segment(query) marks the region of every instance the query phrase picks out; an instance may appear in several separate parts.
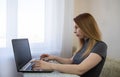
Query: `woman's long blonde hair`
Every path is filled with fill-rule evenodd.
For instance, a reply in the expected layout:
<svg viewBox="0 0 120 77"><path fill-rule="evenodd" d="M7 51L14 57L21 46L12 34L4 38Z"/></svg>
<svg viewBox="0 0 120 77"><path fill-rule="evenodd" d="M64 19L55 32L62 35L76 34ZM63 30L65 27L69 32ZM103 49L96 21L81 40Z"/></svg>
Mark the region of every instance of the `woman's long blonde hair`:
<svg viewBox="0 0 120 77"><path fill-rule="evenodd" d="M90 38L89 39L86 51L85 52L83 55L83 56L87 56L90 52L93 47L96 43L97 41L101 41L101 33L96 22L94 18L91 14L87 13L85 13L78 15L75 19L74 17L74 22L79 26L86 38ZM80 41L83 45L83 39L80 39Z"/></svg>

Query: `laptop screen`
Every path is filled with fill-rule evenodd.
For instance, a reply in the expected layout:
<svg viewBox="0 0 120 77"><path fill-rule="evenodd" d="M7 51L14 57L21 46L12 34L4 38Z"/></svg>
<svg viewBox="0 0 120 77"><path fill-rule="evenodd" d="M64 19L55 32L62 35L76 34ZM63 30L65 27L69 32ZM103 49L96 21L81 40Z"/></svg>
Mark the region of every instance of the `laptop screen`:
<svg viewBox="0 0 120 77"><path fill-rule="evenodd" d="M18 72L19 70L20 69L27 63L32 59L30 49L29 43L28 39L12 39L12 44L15 58L15 59L16 64Z"/></svg>

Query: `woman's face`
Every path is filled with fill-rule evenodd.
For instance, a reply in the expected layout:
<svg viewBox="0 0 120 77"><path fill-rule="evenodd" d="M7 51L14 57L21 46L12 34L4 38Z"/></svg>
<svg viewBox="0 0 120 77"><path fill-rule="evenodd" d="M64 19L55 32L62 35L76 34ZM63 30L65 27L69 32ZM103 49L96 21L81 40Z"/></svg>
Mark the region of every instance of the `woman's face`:
<svg viewBox="0 0 120 77"><path fill-rule="evenodd" d="M83 32L82 31L78 25L76 23L74 26L74 32L78 38L82 39L83 38L84 38Z"/></svg>

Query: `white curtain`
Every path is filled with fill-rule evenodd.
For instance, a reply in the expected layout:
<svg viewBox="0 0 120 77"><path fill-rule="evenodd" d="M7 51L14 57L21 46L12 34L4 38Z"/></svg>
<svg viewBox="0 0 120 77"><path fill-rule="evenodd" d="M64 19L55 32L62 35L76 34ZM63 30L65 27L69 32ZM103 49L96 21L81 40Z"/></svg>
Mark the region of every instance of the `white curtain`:
<svg viewBox="0 0 120 77"><path fill-rule="evenodd" d="M34 53L38 55L42 53L46 53L53 54L60 56L67 57L71 57L72 53L72 40L73 24L73 0L45 0L45 42L42 44L31 45L31 48L33 55ZM19 77L16 71L14 60L13 51L11 44L11 39L16 38L17 38L17 13L18 7L17 0L7 0L7 24L6 22L7 26L6 39L7 44L6 48L0 48L0 77ZM4 68L5 67L7 68ZM4 72L5 71L7 72Z"/></svg>
<svg viewBox="0 0 120 77"><path fill-rule="evenodd" d="M64 19L64 0L46 0L45 5L45 12L46 10L45 15L45 50L49 52L47 53L60 54L62 46L62 39L63 35L62 37L63 33L62 35L63 31Z"/></svg>
<svg viewBox="0 0 120 77"><path fill-rule="evenodd" d="M50 53L52 52L54 54L61 55L61 51L66 50L68 49L70 54L71 50L72 42L72 28L71 30L72 26L72 16L71 12L73 11L71 7L72 5L69 3L73 0L46 0L46 11L45 18L46 16L45 20L46 18L45 23L45 28L46 26L45 30L46 34L44 35L46 36L45 39L46 37L45 49L47 49L47 51L51 50ZM65 45L66 43L66 46L69 46L65 48L62 46ZM64 29L66 28L69 30ZM68 39L65 41L63 40ZM69 42L66 41L68 40ZM67 6L69 7L66 7ZM70 16L67 16L68 15Z"/></svg>
<svg viewBox="0 0 120 77"><path fill-rule="evenodd" d="M33 53L41 54L42 53L47 53L56 55L66 57L71 57L72 53L72 38L73 26L72 22L73 24L73 0L45 0L45 41L44 43L40 45L40 44L34 47L34 46L33 44L32 48Z"/></svg>

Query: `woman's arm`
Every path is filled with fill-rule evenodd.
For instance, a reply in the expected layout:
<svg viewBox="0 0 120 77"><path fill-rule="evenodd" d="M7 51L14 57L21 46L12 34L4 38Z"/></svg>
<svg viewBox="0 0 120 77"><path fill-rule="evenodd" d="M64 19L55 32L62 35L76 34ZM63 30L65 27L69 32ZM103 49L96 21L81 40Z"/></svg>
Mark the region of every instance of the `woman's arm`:
<svg viewBox="0 0 120 77"><path fill-rule="evenodd" d="M72 62L72 58L64 58L56 56L53 58L60 63L65 64L71 64Z"/></svg>
<svg viewBox="0 0 120 77"><path fill-rule="evenodd" d="M75 64L51 64L51 68L52 70L56 70L61 72L74 74L81 75L88 71L89 70L94 67L102 60L101 56L99 56L99 55L95 53L91 53L83 62L77 65Z"/></svg>
<svg viewBox="0 0 120 77"><path fill-rule="evenodd" d="M59 63L66 64L71 64L72 62L72 58L64 58L52 55L46 54L44 54L40 56L40 59L43 60L55 60L59 62Z"/></svg>

